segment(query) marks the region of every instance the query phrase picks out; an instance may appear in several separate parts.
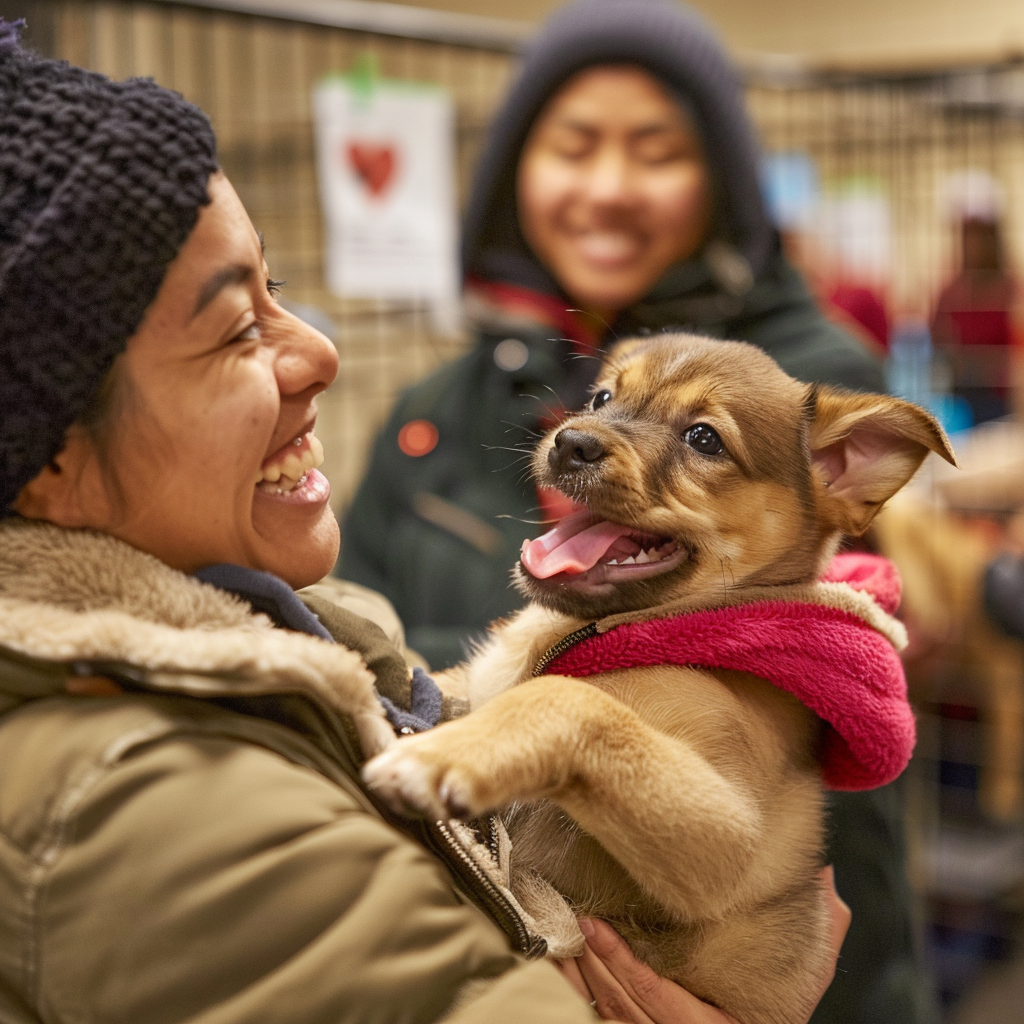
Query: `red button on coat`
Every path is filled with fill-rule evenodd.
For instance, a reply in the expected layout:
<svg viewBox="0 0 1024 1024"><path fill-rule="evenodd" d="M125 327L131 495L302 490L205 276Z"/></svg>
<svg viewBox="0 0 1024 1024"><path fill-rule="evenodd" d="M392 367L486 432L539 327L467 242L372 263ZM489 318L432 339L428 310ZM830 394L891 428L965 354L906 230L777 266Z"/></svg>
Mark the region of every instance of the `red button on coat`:
<svg viewBox="0 0 1024 1024"><path fill-rule="evenodd" d="M439 434L435 425L428 420L418 419L406 423L398 433L398 446L403 453L411 457L421 457L432 451L437 445L439 438Z"/></svg>

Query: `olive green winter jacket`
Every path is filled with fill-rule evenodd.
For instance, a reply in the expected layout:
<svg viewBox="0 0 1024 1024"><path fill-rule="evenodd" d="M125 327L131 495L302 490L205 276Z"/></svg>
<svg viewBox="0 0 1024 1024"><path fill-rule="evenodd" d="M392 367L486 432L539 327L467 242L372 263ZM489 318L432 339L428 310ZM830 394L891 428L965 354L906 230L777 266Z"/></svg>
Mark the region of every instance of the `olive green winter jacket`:
<svg viewBox="0 0 1024 1024"><path fill-rule="evenodd" d="M243 602L104 535L8 520L0 523L0 1019L7 1024L66 1021L94 1024L271 1024L576 1022L595 1018L549 963L523 955L531 944L518 917L473 850L447 830L424 826L414 835L383 816L357 783L362 758L392 741L366 660L400 700L401 662L380 633L315 591L304 599L332 633L358 633L366 658L339 644L277 628Z"/></svg>

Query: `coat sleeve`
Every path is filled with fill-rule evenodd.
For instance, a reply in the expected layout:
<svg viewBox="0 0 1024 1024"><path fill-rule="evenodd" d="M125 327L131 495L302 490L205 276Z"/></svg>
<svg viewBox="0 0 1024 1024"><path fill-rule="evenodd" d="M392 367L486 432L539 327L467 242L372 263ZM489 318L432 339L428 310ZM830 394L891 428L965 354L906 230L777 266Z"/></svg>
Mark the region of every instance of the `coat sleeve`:
<svg viewBox="0 0 1024 1024"><path fill-rule="evenodd" d="M35 988L42 1019L159 1024L423 1024L445 1020L460 1024L593 1021L592 1013L547 962L526 962L511 951L503 935L482 913L457 897L439 863L327 779L262 747L218 736L177 735L152 742L107 768L66 800L58 840L37 878Z"/></svg>

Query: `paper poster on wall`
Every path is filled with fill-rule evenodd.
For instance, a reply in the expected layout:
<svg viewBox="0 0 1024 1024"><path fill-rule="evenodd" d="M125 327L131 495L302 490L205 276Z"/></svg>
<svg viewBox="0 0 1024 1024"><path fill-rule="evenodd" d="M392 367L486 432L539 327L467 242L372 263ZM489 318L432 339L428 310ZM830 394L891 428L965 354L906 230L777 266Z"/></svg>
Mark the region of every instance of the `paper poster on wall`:
<svg viewBox="0 0 1024 1024"><path fill-rule="evenodd" d="M451 329L457 307L459 284L454 176L454 118L451 97L440 88L353 75L327 78L315 88L313 97L319 176L327 239L326 268L328 288L341 297L427 301L439 327Z"/></svg>

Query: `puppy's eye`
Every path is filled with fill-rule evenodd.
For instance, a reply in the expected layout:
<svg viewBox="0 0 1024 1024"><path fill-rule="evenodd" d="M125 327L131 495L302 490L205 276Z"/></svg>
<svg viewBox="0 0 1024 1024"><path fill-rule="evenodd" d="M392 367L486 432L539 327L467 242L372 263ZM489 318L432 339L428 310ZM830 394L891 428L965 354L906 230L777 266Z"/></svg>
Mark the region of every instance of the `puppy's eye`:
<svg viewBox="0 0 1024 1024"><path fill-rule="evenodd" d="M702 455L713 456L723 454L724 446L719 435L713 428L706 424L698 423L688 428L683 434L683 439L689 446Z"/></svg>
<svg viewBox="0 0 1024 1024"><path fill-rule="evenodd" d="M602 389L594 394L589 404L590 411L596 411L608 402L612 397L611 391L607 389Z"/></svg>

